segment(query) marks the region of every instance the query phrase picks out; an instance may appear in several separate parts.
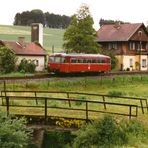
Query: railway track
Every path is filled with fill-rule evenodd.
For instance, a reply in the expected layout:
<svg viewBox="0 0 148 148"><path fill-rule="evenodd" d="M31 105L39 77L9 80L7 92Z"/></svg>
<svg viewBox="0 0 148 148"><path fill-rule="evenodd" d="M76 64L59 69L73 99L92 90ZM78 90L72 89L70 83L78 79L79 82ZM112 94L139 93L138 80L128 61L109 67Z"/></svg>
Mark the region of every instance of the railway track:
<svg viewBox="0 0 148 148"><path fill-rule="evenodd" d="M71 78L86 77L94 77L98 76L97 77L101 76L99 77L113 76L128 75L143 75L148 74L148 71L142 71L144 72L138 71L122 71L118 72L114 72L103 74L98 75L99 74L87 75L82 74L76 75L64 75L66 74L62 75L47 74L29 75L18 77L0 77L0 81L6 81L4 80L8 81L23 80L30 80L43 79L58 78L66 78L70 79Z"/></svg>

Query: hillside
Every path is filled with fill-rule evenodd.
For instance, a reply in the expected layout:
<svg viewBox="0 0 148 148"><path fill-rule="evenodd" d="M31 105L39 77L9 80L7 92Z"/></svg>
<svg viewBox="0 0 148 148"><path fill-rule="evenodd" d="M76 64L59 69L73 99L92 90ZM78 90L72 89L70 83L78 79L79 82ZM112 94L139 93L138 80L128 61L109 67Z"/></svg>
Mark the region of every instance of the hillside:
<svg viewBox="0 0 148 148"><path fill-rule="evenodd" d="M31 41L31 27L19 26L12 26L0 25L0 40L10 40L17 41L19 36L24 36L26 41L29 42ZM50 53L53 45L54 45L55 52L61 51L62 49L63 39L63 35L65 30L61 29L54 29L48 28L44 28L44 41L43 45L46 50Z"/></svg>

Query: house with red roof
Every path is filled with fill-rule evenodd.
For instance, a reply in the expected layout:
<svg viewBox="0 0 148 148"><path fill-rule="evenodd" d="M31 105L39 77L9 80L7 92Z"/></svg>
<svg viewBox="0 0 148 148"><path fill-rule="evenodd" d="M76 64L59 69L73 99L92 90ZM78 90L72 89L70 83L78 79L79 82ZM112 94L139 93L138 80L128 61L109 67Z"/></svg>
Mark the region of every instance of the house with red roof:
<svg viewBox="0 0 148 148"><path fill-rule="evenodd" d="M6 41L0 40L0 44L1 46L5 46L12 50L16 55L18 58L17 64L18 64L22 61L21 60L25 59L29 61L29 60L34 61L34 62L36 65L36 71L41 71L45 69L46 53L45 49L39 44L38 44L34 42L29 43L25 42L25 38L24 37L20 37L19 36L18 41Z"/></svg>
<svg viewBox="0 0 148 148"><path fill-rule="evenodd" d="M102 25L98 31L97 32L97 36L98 40L97 40L100 45L102 45L102 49L107 50L109 50L115 53L116 57L118 60L118 69L121 70L126 70L128 69L133 70L137 70L144 71L148 70L148 33L146 28L143 23L128 23L122 24L118 23L116 24L106 25Z"/></svg>

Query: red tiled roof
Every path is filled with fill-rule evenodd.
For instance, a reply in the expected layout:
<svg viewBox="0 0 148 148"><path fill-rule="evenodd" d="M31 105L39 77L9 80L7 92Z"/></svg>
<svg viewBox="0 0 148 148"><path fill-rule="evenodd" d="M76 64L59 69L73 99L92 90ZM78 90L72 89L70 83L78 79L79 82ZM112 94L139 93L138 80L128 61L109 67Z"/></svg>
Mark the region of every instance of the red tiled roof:
<svg viewBox="0 0 148 148"><path fill-rule="evenodd" d="M3 42L5 46L13 50L16 55L37 55L35 56L40 55L46 55L46 53L44 49L35 43L34 42L30 43L26 43L26 42L23 44L18 43L20 42L10 41L0 41Z"/></svg>
<svg viewBox="0 0 148 148"><path fill-rule="evenodd" d="M101 28L97 31L98 41L102 42L115 41L128 41L133 34L137 31L137 29L143 25L143 23L137 23L133 24L126 24L114 25L116 24L109 25L105 25L101 26Z"/></svg>

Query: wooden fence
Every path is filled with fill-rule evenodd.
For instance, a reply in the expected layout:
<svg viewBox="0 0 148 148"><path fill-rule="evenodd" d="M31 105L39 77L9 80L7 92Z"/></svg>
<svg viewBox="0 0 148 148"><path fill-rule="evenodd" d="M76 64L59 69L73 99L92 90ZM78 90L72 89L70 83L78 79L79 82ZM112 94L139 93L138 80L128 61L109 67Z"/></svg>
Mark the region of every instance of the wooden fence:
<svg viewBox="0 0 148 148"><path fill-rule="evenodd" d="M146 109L148 113L148 103L146 98L133 97L123 96L114 96L110 95L98 94L91 93L77 92L60 91L10 91L2 90L1 93L1 97L3 94L6 98L7 94L9 95L9 93L13 93L15 94L20 93L18 94L22 93L22 94L26 93L30 93L34 96L36 101L36 106L38 103L37 96L40 94L65 94L67 96L69 104L69 107L71 107L71 99L69 98L72 98L71 95L81 95L90 96L94 97L94 96L98 97L102 97L102 100L104 105L104 109L108 108L107 107L106 98L113 99L111 98L116 98L116 100L118 99L119 104L121 100L132 100L133 102L135 104L134 102L138 101L139 103L138 102L138 107L141 108L142 113L144 114L145 112L144 108L145 109ZM3 98L2 101L3 103ZM129 102L128 104L130 104Z"/></svg>
<svg viewBox="0 0 148 148"><path fill-rule="evenodd" d="M88 100L75 99L69 98L60 98L42 97L37 97L19 96L0 96L0 98L4 98L6 99L4 104L1 104L2 107L6 107L6 110L8 115L11 113L10 108L13 107L17 108L21 108L25 107L25 109L30 108L34 108L38 109L40 108L44 108L44 119L46 124L47 120L47 119L50 115L50 113L48 111L49 108L59 109L66 110L71 110L77 112L81 111L85 113L85 119L83 118L78 118L84 120L86 120L87 121L91 119L89 115L89 113L95 112L98 113L102 113L113 114L117 115L128 116L130 120L133 117L137 117L138 113L138 107L137 105L129 104L118 103L106 102L105 103L100 101ZM98 110L98 108L92 109L89 108L90 103L91 104L98 104L112 106L126 107L128 111L128 113L116 112L107 111L106 109L102 111L103 110ZM50 106L48 103L49 100L59 101L66 102L64 101L79 102L83 102L81 103L85 104L85 108L80 108L66 107L59 106L59 107L54 106ZM44 101L44 104L39 106L37 105L23 105L23 102L22 105L17 105L9 103L13 100L20 100L24 102L25 101L29 100L33 100L35 99Z"/></svg>

